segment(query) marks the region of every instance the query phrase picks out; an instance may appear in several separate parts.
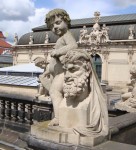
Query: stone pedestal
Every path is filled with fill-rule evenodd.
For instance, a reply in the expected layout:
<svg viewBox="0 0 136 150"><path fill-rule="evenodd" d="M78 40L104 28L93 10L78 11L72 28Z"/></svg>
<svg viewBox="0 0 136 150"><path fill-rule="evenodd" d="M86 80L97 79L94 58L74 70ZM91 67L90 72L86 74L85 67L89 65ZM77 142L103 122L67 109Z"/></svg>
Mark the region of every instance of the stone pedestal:
<svg viewBox="0 0 136 150"><path fill-rule="evenodd" d="M65 99L64 98L59 107L59 125L62 127L67 128L71 128L79 126L85 126L89 125L89 113L90 103L90 99L88 98L83 101L79 102L76 100L68 101Z"/></svg>
<svg viewBox="0 0 136 150"><path fill-rule="evenodd" d="M82 136L77 133L75 133L69 128L67 128L65 129L58 126L54 127L47 127L47 126L49 122L47 121L34 125L31 126L31 136L44 141L48 141L63 144L61 143L65 144L80 145L90 147L92 147L101 143L105 141L105 137L100 135L92 136Z"/></svg>

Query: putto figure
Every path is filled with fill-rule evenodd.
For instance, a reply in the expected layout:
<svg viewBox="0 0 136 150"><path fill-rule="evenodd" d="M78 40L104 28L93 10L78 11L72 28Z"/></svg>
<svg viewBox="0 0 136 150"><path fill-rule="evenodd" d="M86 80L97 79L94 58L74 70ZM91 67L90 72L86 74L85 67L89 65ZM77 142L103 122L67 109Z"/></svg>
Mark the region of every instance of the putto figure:
<svg viewBox="0 0 136 150"><path fill-rule="evenodd" d="M83 29L80 30L80 34L79 41L78 43L82 44L86 44L87 43L87 39L86 36L88 33L86 26L83 26Z"/></svg>
<svg viewBox="0 0 136 150"><path fill-rule="evenodd" d="M70 25L70 21L71 21L68 14L65 10L61 9L53 9L55 10L51 10L46 16L46 18L45 20L47 24L47 27L50 28L51 31L59 37L55 45L54 49L51 53L51 59L49 63L49 71L52 76L53 76L53 80L49 91L53 104L55 117L54 118L50 123L49 125L58 125L59 123L58 107L63 98L63 92L62 94L63 86L62 88L63 82L63 77L64 79L63 72L62 63L66 53L70 50L76 48L77 48L77 44L72 34L69 30Z"/></svg>

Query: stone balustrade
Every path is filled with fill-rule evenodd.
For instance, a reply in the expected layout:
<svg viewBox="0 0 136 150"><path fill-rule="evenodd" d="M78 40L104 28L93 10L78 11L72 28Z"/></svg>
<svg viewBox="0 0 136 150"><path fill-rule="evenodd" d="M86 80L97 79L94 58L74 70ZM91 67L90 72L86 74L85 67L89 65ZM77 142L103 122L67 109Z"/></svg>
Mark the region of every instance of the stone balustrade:
<svg viewBox="0 0 136 150"><path fill-rule="evenodd" d="M0 127L5 126L5 124L8 124L8 128L11 125L15 126L14 127L18 124L21 128L24 127L26 128L27 127L25 126L30 127L33 123L42 121L46 120L50 120L52 116L52 106L51 102L47 101L39 101L41 102L31 99L33 100L27 99L20 99L5 97L0 97L0 118L1 122Z"/></svg>

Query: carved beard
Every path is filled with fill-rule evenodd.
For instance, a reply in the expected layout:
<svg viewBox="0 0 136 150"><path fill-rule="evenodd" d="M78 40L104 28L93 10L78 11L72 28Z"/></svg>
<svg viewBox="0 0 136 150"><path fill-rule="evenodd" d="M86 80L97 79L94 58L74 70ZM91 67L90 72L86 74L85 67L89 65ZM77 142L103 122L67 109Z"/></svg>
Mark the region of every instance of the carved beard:
<svg viewBox="0 0 136 150"><path fill-rule="evenodd" d="M76 76L71 76L71 77L67 79L65 77L65 82L63 86L64 97L67 99L71 99L75 98L75 97L80 95L84 92L86 87L87 87L88 81L89 73L84 73L83 75L79 77L78 76L74 77Z"/></svg>

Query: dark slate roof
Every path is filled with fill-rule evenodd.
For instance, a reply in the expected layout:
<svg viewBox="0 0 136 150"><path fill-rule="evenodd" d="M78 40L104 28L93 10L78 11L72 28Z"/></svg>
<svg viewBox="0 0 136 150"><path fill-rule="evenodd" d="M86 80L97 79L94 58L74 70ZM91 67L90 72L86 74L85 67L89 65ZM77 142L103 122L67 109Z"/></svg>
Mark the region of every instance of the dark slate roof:
<svg viewBox="0 0 136 150"><path fill-rule="evenodd" d="M128 14L126 15L121 15L109 16L101 17L101 18L99 22L100 25L106 24L109 29L109 36L111 40L124 40L128 39L129 29L130 25L134 25L135 32L136 30L136 14ZM50 40L49 38L49 42L51 43L55 43L57 39L57 36L52 33L46 26L47 25L43 25L32 29L34 31L30 34L32 34L34 38L34 44L43 44L44 42L45 36L45 32L48 32ZM93 18L86 18L84 19L76 19L71 21L71 27L70 29L76 40L77 42L79 39L79 37L80 31L85 24L87 27L88 33L92 32L91 31L91 29L94 23ZM25 45L29 43L29 39L30 33L28 33L24 35L19 39L18 45Z"/></svg>
<svg viewBox="0 0 136 150"><path fill-rule="evenodd" d="M4 75L0 75L0 84L14 85L27 86L38 86L37 77L30 77L16 76Z"/></svg>
<svg viewBox="0 0 136 150"><path fill-rule="evenodd" d="M102 24L106 23L107 25L120 24L132 23L136 23L136 14L124 14L126 15L121 15L107 16L101 17L99 23ZM71 20L71 28L80 27L78 26L82 27L84 25L88 26L92 26L94 23L94 18L86 18L82 19L77 19ZM36 31L41 31L45 30L47 31L49 30L46 25L44 25L31 29L35 32Z"/></svg>
<svg viewBox="0 0 136 150"><path fill-rule="evenodd" d="M0 55L0 63L8 63L12 64L13 62L13 56L11 55Z"/></svg>

